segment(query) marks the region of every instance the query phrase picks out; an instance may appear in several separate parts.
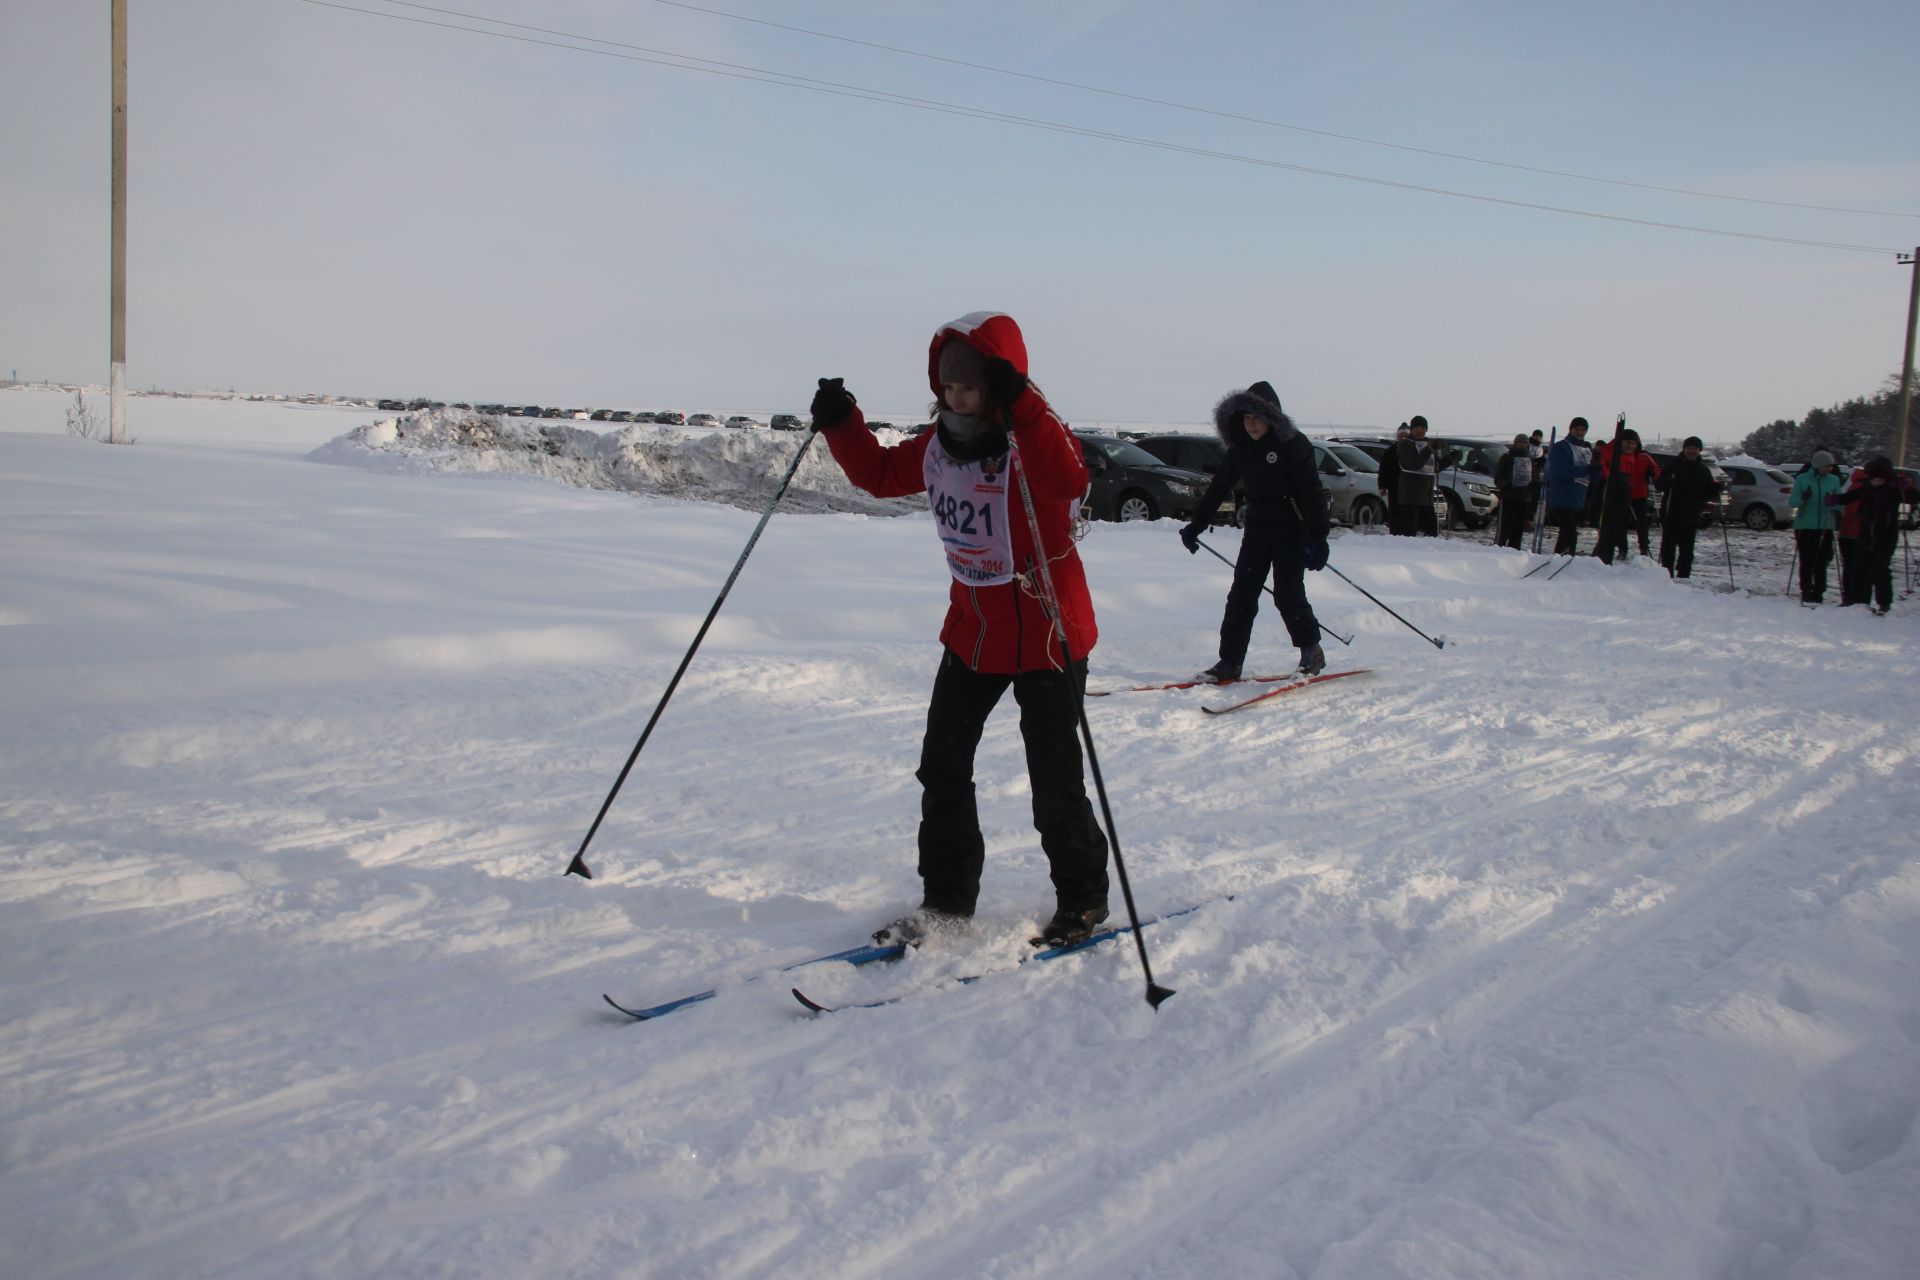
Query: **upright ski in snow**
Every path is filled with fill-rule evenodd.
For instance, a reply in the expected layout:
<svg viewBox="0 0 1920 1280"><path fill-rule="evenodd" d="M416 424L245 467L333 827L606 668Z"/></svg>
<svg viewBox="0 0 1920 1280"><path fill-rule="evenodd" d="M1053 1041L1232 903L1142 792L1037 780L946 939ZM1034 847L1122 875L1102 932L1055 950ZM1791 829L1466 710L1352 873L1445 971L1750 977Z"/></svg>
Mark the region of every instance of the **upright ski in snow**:
<svg viewBox="0 0 1920 1280"><path fill-rule="evenodd" d="M1202 706L1203 712L1212 715L1221 715L1283 695L1297 691L1308 686L1342 678L1370 673L1370 669L1356 669L1339 672L1326 672L1315 676L1298 678L1277 688L1267 690L1244 699L1222 706Z"/></svg>

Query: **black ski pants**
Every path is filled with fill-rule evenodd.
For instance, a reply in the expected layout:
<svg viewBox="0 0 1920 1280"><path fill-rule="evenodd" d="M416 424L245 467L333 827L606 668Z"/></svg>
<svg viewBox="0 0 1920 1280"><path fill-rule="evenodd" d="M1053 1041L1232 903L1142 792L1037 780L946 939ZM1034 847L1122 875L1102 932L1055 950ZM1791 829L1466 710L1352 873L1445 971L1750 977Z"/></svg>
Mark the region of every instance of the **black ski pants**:
<svg viewBox="0 0 1920 1280"><path fill-rule="evenodd" d="M1862 539L1839 536L1835 541L1840 563L1841 601L1843 606L1869 602L1871 591L1866 579L1867 558L1866 544Z"/></svg>
<svg viewBox="0 0 1920 1280"><path fill-rule="evenodd" d="M1584 509L1576 507L1550 507L1548 512L1549 522L1558 530L1554 555L1573 555L1577 553L1579 531L1584 515Z"/></svg>
<svg viewBox="0 0 1920 1280"><path fill-rule="evenodd" d="M1883 531L1871 531L1860 539L1856 554L1864 560L1861 575L1862 602L1868 602L1868 594L1872 597L1871 603L1884 612L1890 609L1894 599L1892 565L1898 537L1897 531L1888 529Z"/></svg>
<svg viewBox="0 0 1920 1280"><path fill-rule="evenodd" d="M1308 546L1296 532L1284 533L1251 525L1245 529L1221 624L1219 655L1224 662L1237 667L1244 663L1266 580L1271 575L1277 606L1293 644L1304 651L1320 643L1321 630L1307 597L1304 580Z"/></svg>
<svg viewBox="0 0 1920 1280"><path fill-rule="evenodd" d="M1663 524L1659 556L1661 563L1673 577L1684 579L1690 577L1698 528L1698 520L1671 517Z"/></svg>
<svg viewBox="0 0 1920 1280"><path fill-rule="evenodd" d="M1823 601L1828 581L1828 569L1834 552L1834 533L1830 530L1795 530L1799 564L1799 580L1801 600L1807 603L1819 603Z"/></svg>
<svg viewBox="0 0 1920 1280"><path fill-rule="evenodd" d="M1635 498L1630 500L1631 520L1637 541L1639 553L1643 557L1651 554L1649 537L1652 520L1652 511L1649 498Z"/></svg>
<svg viewBox="0 0 1920 1280"><path fill-rule="evenodd" d="M1527 490L1502 491L1498 518L1499 522L1497 545L1521 550L1528 509L1526 504Z"/></svg>
<svg viewBox="0 0 1920 1280"><path fill-rule="evenodd" d="M1008 674L976 673L949 650L943 650L930 703L917 776L923 788L918 854L924 906L965 916L974 913L984 861L984 841L978 820L973 761L987 718L1010 685L1018 705L1029 776L1033 817L1060 907L1077 910L1107 903L1107 842L1086 795L1078 728L1087 668L1083 659L1071 671L1045 670Z"/></svg>

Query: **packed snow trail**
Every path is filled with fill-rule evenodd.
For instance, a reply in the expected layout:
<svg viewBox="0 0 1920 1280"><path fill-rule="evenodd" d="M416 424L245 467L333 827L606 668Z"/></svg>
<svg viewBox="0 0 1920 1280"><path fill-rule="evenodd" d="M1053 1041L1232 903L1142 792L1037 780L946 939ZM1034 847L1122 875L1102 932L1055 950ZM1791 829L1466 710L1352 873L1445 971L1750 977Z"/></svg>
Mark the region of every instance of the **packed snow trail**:
<svg viewBox="0 0 1920 1280"><path fill-rule="evenodd" d="M940 552L923 516L777 515L597 841L596 883L556 875L754 522L748 510L513 478L314 465L305 455L364 421L344 412L135 399L137 446L110 450L59 435L59 399L0 392L0 553L0 772L0 1093L7 1118L0 1225L11 1269L34 1277L517 1276L1761 1277L1903 1277L1919 1249L1920 921L1912 703L1920 625L1908 600L1888 619L1673 585L1656 568L1577 561L1552 583L1522 579L1530 558L1470 543L1338 537L1342 569L1449 645L1439 653L1338 581L1309 578L1316 611L1350 631L1368 680L1210 720L1205 688L1093 700L1088 707L1143 914L1235 896L1153 930L1154 969L1180 996L1149 1012L1130 955L1108 947L881 1008L811 1018L763 974L859 938L913 900L914 770L944 599ZM1097 528L1083 545L1103 629L1094 674L1114 686L1191 670L1213 652L1226 575L1199 570L1164 524ZM989 955L1016 957L1051 905L1011 706L988 724L978 774L989 854L976 936L949 956L807 980L810 994L843 1002L943 984ZM642 1025L599 1004L668 999L718 983L716 999ZM1250 663L1291 661L1277 617L1264 614Z"/></svg>

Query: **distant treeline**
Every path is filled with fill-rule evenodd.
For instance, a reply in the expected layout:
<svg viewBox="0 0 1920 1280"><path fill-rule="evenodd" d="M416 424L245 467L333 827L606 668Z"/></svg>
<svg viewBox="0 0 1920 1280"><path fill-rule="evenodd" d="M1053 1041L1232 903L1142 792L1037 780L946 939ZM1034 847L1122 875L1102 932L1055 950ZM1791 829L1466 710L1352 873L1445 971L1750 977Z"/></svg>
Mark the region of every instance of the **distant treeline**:
<svg viewBox="0 0 1920 1280"><path fill-rule="evenodd" d="M1856 398L1827 408L1813 408L1799 421L1780 419L1760 428L1741 440L1741 450L1751 456L1775 462L1803 462L1817 449L1829 450L1840 464L1859 464L1878 454L1892 455L1897 428L1900 377L1896 374L1889 377L1881 390L1872 396ZM1916 388L1914 403L1909 410L1909 438L1920 425L1920 385ZM1916 384L1920 384L1920 372L1915 375Z"/></svg>

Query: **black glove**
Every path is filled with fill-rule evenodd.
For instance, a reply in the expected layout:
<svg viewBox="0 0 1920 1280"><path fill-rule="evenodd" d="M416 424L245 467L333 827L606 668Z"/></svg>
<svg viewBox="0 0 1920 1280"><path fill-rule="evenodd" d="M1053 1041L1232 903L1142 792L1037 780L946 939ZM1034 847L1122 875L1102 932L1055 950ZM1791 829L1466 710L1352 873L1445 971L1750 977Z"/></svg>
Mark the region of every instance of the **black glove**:
<svg viewBox="0 0 1920 1280"><path fill-rule="evenodd" d="M1305 562L1305 568L1310 571L1319 571L1325 568L1328 562L1330 551L1329 543L1324 539L1317 541L1309 548Z"/></svg>
<svg viewBox="0 0 1920 1280"><path fill-rule="evenodd" d="M1004 409L1011 408L1029 385L1028 378L1016 370L1008 360L994 356L986 361L985 370L986 389L993 403Z"/></svg>
<svg viewBox="0 0 1920 1280"><path fill-rule="evenodd" d="M818 382L818 388L810 405L812 420L811 428L815 431L827 429L840 425L850 418L857 403L853 395L845 389L841 378L820 378Z"/></svg>
<svg viewBox="0 0 1920 1280"><path fill-rule="evenodd" d="M1181 541L1190 554L1196 554L1199 549L1199 536L1206 531L1206 526L1197 520L1182 527L1179 534Z"/></svg>

